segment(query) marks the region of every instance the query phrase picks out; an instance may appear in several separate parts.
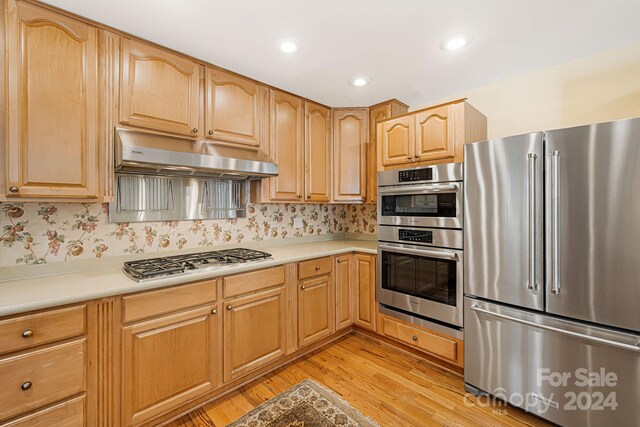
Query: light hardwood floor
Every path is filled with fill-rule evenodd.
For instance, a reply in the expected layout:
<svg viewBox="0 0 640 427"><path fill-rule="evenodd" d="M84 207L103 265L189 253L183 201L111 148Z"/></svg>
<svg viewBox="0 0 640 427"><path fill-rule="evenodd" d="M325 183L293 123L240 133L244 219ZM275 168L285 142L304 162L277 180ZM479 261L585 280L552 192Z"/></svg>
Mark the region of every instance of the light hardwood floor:
<svg viewBox="0 0 640 427"><path fill-rule="evenodd" d="M337 393L359 411L375 420L382 426L545 426L549 424L516 408L501 406L486 406L486 399L481 406L473 397L465 397L462 378L418 357L361 334L348 336L329 346L316 351L268 374L232 393L172 423L170 427L223 427L237 419L255 407L290 388L304 379L311 378Z"/></svg>

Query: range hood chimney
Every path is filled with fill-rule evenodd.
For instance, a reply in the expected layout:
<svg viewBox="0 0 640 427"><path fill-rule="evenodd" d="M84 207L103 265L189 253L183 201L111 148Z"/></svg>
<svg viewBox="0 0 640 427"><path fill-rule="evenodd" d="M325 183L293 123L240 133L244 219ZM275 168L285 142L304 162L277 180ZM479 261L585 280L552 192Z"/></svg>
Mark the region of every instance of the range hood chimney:
<svg viewBox="0 0 640 427"><path fill-rule="evenodd" d="M121 173L149 174L165 176L185 176L240 180L247 180L278 176L278 166L267 154L260 150L248 149L242 149L220 144L215 144L178 137L169 136L121 128L115 128L115 171Z"/></svg>

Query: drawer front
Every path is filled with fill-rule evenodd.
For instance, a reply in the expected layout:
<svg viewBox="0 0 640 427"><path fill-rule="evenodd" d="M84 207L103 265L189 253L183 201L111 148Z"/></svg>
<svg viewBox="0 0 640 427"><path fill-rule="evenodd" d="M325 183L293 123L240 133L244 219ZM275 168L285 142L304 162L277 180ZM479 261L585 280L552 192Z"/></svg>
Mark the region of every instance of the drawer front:
<svg viewBox="0 0 640 427"><path fill-rule="evenodd" d="M285 269L283 265L271 268L227 277L223 279L223 289L224 298L228 298L261 290L284 284L285 282Z"/></svg>
<svg viewBox="0 0 640 427"><path fill-rule="evenodd" d="M123 297L123 322L127 323L138 320L152 317L188 308L207 304L216 301L217 295L217 280L209 280L180 286Z"/></svg>
<svg viewBox="0 0 640 427"><path fill-rule="evenodd" d="M86 390L85 369L85 338L75 341L0 360L0 376L2 383L0 390L0 413L6 419L82 392Z"/></svg>
<svg viewBox="0 0 640 427"><path fill-rule="evenodd" d="M37 346L43 344L85 334L86 307L82 305L68 308L49 311L0 321L0 355Z"/></svg>
<svg viewBox="0 0 640 427"><path fill-rule="evenodd" d="M85 396L81 396L61 403L41 411L37 412L4 425L4 427L48 427L52 426L61 427L83 427L85 424Z"/></svg>
<svg viewBox="0 0 640 427"><path fill-rule="evenodd" d="M398 340L410 346L447 360L453 362L457 362L457 342L451 339L449 339L433 334L422 329L399 322L391 318L383 317L383 334L387 336Z"/></svg>
<svg viewBox="0 0 640 427"><path fill-rule="evenodd" d="M298 276L299 280L301 280L317 276L328 274L332 272L332 260L329 256L324 258L319 258L301 262L298 265Z"/></svg>

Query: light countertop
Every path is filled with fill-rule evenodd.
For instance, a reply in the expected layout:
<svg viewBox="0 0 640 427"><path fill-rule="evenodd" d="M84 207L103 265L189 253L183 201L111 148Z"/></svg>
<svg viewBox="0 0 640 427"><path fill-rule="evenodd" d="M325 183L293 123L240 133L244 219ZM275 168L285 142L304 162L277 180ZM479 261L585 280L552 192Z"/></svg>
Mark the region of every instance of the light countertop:
<svg viewBox="0 0 640 427"><path fill-rule="evenodd" d="M121 269L121 265L47 276L12 280L0 283L0 317L19 313L112 296L196 281L279 265L348 252L376 253L376 241L345 239L283 245L263 249L272 254L273 259L253 263L237 264L211 271L182 275L171 276L139 283L126 276Z"/></svg>

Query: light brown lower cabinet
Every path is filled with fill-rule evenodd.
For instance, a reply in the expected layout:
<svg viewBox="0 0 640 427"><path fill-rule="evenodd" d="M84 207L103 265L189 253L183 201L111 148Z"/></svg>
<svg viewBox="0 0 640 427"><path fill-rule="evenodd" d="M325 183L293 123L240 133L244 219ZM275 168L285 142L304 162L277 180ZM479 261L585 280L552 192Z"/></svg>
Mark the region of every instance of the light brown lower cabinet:
<svg viewBox="0 0 640 427"><path fill-rule="evenodd" d="M224 378L225 382L235 379L285 355L286 351L286 320L287 312L285 290L284 286L276 289L261 292L251 295L230 300L225 302L223 343L224 353Z"/></svg>
<svg viewBox="0 0 640 427"><path fill-rule="evenodd" d="M354 296L355 292L354 285L354 268L355 260L353 254L346 254L335 257L334 277L335 285L335 303L336 330L351 326L354 322Z"/></svg>
<svg viewBox="0 0 640 427"><path fill-rule="evenodd" d="M374 331L376 330L376 319L377 305L375 292L376 286L376 256L365 254L355 254L355 286L356 290L355 317L354 322L356 326Z"/></svg>
<svg viewBox="0 0 640 427"><path fill-rule="evenodd" d="M298 287L298 346L302 347L317 341L329 335L335 331L335 311L333 283L333 279L331 275L327 275L300 281Z"/></svg>
<svg viewBox="0 0 640 427"><path fill-rule="evenodd" d="M228 276L220 280L209 280L90 302L86 304L12 316L0 320L0 375L4 387L0 388L0 424L11 426L155 425L190 408L191 402L210 399L223 390L250 379L270 365L307 351L355 325L372 331L452 365L462 367L464 344L462 340L378 313L375 296L376 280L376 254L347 253Z"/></svg>
<svg viewBox="0 0 640 427"><path fill-rule="evenodd" d="M125 327L123 331L123 408L125 425L135 424L176 407L180 404L214 389L218 383L217 371L218 345L217 333L219 316L215 305L186 310L149 321L138 323Z"/></svg>

